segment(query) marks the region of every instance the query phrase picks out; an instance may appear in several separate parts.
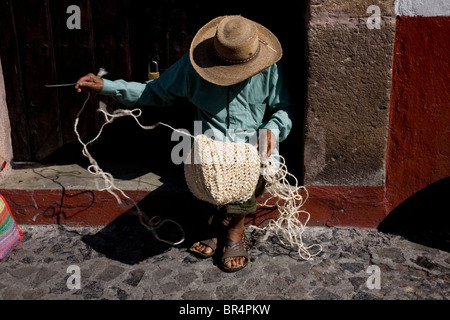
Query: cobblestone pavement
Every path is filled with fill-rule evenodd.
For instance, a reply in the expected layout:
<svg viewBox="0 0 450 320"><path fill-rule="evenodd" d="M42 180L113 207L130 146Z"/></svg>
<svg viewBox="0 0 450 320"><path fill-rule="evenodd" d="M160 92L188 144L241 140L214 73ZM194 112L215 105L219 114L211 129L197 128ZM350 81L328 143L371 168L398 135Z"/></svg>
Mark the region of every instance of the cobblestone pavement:
<svg viewBox="0 0 450 320"><path fill-rule="evenodd" d="M21 225L24 235L23 241L0 265L0 299L89 300L105 299L110 300L272 300L374 300L412 300L421 299L444 300L450 298L450 253L410 241L400 236L369 229L310 227L304 232L304 239L307 244L320 243L323 248L322 253L309 261L301 259L294 253L282 248L272 236L266 239L247 229L247 233L253 244L251 252L251 264L242 271L230 274L221 271L214 259L201 260L191 255L185 246L171 247L155 240L150 232L136 224L125 221L101 227L33 226ZM79 275L79 288L69 288L77 284L75 275Z"/></svg>

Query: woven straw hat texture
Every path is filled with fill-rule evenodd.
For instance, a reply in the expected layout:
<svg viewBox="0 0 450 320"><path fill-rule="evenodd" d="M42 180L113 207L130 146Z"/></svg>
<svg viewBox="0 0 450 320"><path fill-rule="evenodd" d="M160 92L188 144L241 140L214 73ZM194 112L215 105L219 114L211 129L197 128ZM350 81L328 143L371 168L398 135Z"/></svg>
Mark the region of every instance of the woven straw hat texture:
<svg viewBox="0 0 450 320"><path fill-rule="evenodd" d="M280 43L276 36L269 30L263 26L253 21L238 15L231 16L221 16L212 20L199 30L191 43L190 54L191 63L200 76L206 80L215 84L223 86L227 86L236 84L247 79L269 67L279 61L282 56L282 48Z"/></svg>

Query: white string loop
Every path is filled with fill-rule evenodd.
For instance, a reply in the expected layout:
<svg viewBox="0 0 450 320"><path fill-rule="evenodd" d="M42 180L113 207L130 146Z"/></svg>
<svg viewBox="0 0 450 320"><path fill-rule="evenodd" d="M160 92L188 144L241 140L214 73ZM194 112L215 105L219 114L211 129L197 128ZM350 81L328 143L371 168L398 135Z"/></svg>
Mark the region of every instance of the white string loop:
<svg viewBox="0 0 450 320"><path fill-rule="evenodd" d="M259 204L260 206L271 207L270 202L274 200L279 213L278 219L270 219L268 225L264 227L250 226L261 231L270 231L275 234L282 245L296 250L301 259L310 260L322 252L322 245L316 244L306 246L303 241L303 234L310 219L310 214L302 208L309 196L307 189L303 186L299 186L297 178L288 171L285 163L285 159L280 155L270 158L261 160L263 176L266 182L266 191L271 195L264 202ZM288 181L289 177L294 181L294 186ZM270 235L266 232L265 240ZM305 216L302 223L301 215ZM305 192L305 196L301 195Z"/></svg>
<svg viewBox="0 0 450 320"><path fill-rule="evenodd" d="M161 217L157 216L150 218L143 212L141 210L135 200L130 197L121 189L114 184L114 177L110 173L103 171L96 161L92 156L88 150L88 146L97 140L102 133L105 126L113 122L116 118L124 116L133 116L140 126L144 128L137 119L142 113L141 109L127 110L118 110L112 114L107 112L106 108L100 107L99 111L103 113L105 117L105 121L97 134L93 139L86 143L82 140L78 130L79 119L86 106L86 105L90 98L90 91L88 95L76 117L74 125L74 131L78 140L82 146L82 154L88 159L90 164L87 169L88 172L95 176L101 177L105 187L100 187L98 179L95 179L96 188L100 191L106 191L115 197L115 198L120 205L122 201L119 195L131 201L136 208L140 223L150 231L151 231L155 238L160 241L168 244L174 246L178 245L184 242L185 238L185 233L181 225L170 219L161 220ZM159 237L157 230L166 223L172 223L178 228L181 235L180 240L175 242L166 240ZM147 128L152 129L160 124L155 125ZM138 114L133 114L136 110ZM100 72L99 75L105 75Z"/></svg>

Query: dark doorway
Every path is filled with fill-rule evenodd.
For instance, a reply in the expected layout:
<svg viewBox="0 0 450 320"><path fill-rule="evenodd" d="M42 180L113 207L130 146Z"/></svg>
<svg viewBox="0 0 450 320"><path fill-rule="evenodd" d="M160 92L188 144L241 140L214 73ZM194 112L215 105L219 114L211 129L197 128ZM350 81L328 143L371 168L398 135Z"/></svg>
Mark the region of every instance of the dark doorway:
<svg viewBox="0 0 450 320"><path fill-rule="evenodd" d="M85 94L76 94L72 88L58 89L45 89L43 84L73 82L83 75L104 66L109 72L108 78L142 82L147 80L147 67L150 60L157 60L161 73L189 50L190 41L200 27L218 15L240 14L264 25L277 35L284 49L283 65L289 79L291 90L297 102L293 109L294 126L289 138L280 145L280 152L285 158L290 171L302 182L303 160L303 125L307 72L306 23L309 1L295 2L282 1L268 5L259 1L239 1L231 0L219 5L203 0L162 0L156 1L98 0L59 1L45 0L31 0L26 2L18 1L2 2L0 10L0 26L4 31L0 37L0 50L4 73L8 105L12 128L13 147L15 161L32 161L46 164L66 162L86 163L73 130L73 122L85 98ZM179 174L183 167L174 165L170 160L170 152L175 142L170 141L171 131L166 128L158 128L152 131L144 131L131 119L123 118L108 126L99 141L92 146L92 152L101 165L120 164L121 170L128 168L132 171L141 168L148 171L163 170L160 174ZM190 129L195 108L186 102L168 108L145 108L141 120L146 125L161 121L176 127ZM80 120L80 131L86 140L96 133L103 120L96 111L100 99L112 108L122 107L112 101L95 95L89 100L88 107ZM66 26L67 15L66 10L69 5L77 5L81 7L82 23L80 30L69 30Z"/></svg>

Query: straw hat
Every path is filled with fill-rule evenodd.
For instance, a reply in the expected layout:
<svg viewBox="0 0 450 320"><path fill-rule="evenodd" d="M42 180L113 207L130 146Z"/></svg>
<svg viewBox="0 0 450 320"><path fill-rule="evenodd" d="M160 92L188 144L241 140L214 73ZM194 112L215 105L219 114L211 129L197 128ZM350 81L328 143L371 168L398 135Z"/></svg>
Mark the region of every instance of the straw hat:
<svg viewBox="0 0 450 320"><path fill-rule="evenodd" d="M235 84L245 80L262 71L280 60L282 56L282 51L281 44L273 33L263 26L255 22L238 15L231 16L223 16L215 18L204 26L198 31L191 44L190 53L190 59L193 66L200 76L206 80L215 84L223 86L227 86Z"/></svg>

